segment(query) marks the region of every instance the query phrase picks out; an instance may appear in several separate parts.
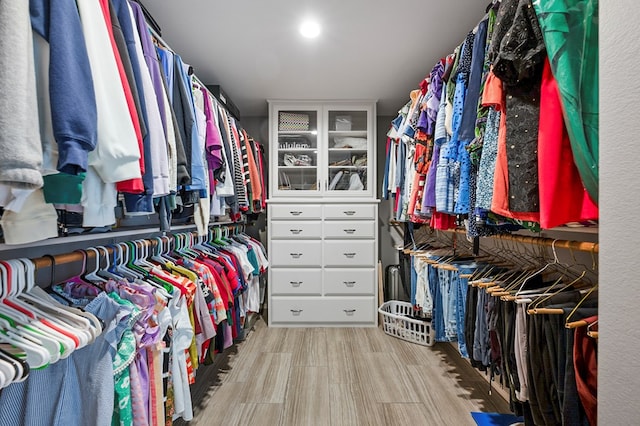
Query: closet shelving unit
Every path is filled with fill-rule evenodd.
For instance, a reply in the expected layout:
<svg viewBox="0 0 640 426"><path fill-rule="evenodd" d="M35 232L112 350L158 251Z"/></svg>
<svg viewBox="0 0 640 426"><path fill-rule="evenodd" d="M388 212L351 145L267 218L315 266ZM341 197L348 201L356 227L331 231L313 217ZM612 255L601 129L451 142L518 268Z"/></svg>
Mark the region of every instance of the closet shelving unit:
<svg viewBox="0 0 640 426"><path fill-rule="evenodd" d="M271 267L269 271L269 325L281 327L346 326L375 326L377 322L377 291L378 228L376 224L378 201L375 197L375 101L269 101L270 121L271 161L270 198L268 202L268 239ZM285 162L285 156L295 156L306 155L310 157L311 165L291 166Z"/></svg>

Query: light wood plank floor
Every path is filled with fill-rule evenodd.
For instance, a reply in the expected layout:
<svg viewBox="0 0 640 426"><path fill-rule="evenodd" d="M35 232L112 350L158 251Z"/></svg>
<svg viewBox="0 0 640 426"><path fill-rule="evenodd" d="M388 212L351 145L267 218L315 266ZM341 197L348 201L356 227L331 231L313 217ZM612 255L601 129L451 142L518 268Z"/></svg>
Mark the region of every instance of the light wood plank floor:
<svg viewBox="0 0 640 426"><path fill-rule="evenodd" d="M336 329L332 328L300 329L269 328L260 319L245 341L228 350L216 363L216 367L205 367L198 370L197 385L193 390L195 418L191 424L212 426L217 425L279 425L288 426L311 425L345 426L356 425L426 425L443 426L475 425L470 415L470 411L509 412L507 403L497 394L488 395L488 385L458 353L451 345L441 344L428 348L391 337L378 328L355 329L351 328Z"/></svg>

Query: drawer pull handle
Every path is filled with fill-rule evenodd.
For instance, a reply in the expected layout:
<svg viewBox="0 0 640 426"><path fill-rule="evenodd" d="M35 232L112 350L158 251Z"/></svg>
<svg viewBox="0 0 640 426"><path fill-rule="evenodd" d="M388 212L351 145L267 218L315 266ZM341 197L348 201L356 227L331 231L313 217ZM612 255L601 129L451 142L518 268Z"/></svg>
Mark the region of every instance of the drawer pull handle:
<svg viewBox="0 0 640 426"><path fill-rule="evenodd" d="M356 309L345 309L343 310L347 316L353 316L356 311Z"/></svg>
<svg viewBox="0 0 640 426"><path fill-rule="evenodd" d="M348 216L352 216L357 212L355 211L343 211L344 214Z"/></svg>
<svg viewBox="0 0 640 426"><path fill-rule="evenodd" d="M354 286L356 282L357 281L344 281L343 283L348 287L354 287Z"/></svg>
<svg viewBox="0 0 640 426"><path fill-rule="evenodd" d="M304 253L290 253L290 256L295 259L299 259L302 255Z"/></svg>
<svg viewBox="0 0 640 426"><path fill-rule="evenodd" d="M290 229L290 232L295 235L296 235L300 234L303 230L301 229Z"/></svg>
<svg viewBox="0 0 640 426"><path fill-rule="evenodd" d="M348 234L354 234L356 230L357 229L344 229L344 232Z"/></svg>
<svg viewBox="0 0 640 426"><path fill-rule="evenodd" d="M350 258L350 259L355 257L356 255L356 253L343 253L345 257Z"/></svg>
<svg viewBox="0 0 640 426"><path fill-rule="evenodd" d="M291 312L293 316L299 316L302 312L304 310L300 309L291 309L290 312Z"/></svg>
<svg viewBox="0 0 640 426"><path fill-rule="evenodd" d="M290 284L294 287L300 287L300 285L304 282L300 281L290 281Z"/></svg>
<svg viewBox="0 0 640 426"><path fill-rule="evenodd" d="M300 211L290 211L290 214L294 216L299 216L304 212Z"/></svg>

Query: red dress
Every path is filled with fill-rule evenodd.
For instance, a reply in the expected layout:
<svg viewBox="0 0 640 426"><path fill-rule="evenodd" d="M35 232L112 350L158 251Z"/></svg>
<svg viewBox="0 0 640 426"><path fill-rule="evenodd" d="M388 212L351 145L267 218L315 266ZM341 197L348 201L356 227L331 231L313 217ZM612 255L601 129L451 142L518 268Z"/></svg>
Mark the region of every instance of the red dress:
<svg viewBox="0 0 640 426"><path fill-rule="evenodd" d="M598 207L591 199L584 187L574 160L569 138L563 118L561 103L557 84L547 59L544 67L542 80L538 148L538 168L540 200L540 224L542 228L547 229L568 223L594 219L598 219Z"/></svg>

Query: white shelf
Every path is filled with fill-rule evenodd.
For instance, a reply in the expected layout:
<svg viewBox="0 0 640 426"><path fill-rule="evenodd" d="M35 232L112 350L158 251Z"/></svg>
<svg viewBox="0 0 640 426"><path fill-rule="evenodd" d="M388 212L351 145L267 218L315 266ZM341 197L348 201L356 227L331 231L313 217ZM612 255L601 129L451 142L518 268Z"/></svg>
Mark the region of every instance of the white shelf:
<svg viewBox="0 0 640 426"><path fill-rule="evenodd" d="M278 135L289 135L287 136L296 135L314 135L314 136L318 134L317 130L290 130L285 131L281 130L277 130Z"/></svg>
<svg viewBox="0 0 640 426"><path fill-rule="evenodd" d="M366 149L362 149L346 148L329 148L328 151L331 152L361 152L366 153L367 151Z"/></svg>
<svg viewBox="0 0 640 426"><path fill-rule="evenodd" d="M306 170L313 169L317 169L317 166L278 166L279 171L280 170L285 169L289 170L296 169L302 169Z"/></svg>
<svg viewBox="0 0 640 426"><path fill-rule="evenodd" d="M366 169L367 167L367 165L357 166L349 165L351 166L327 166L331 169Z"/></svg>
<svg viewBox="0 0 640 426"><path fill-rule="evenodd" d="M278 148L278 151L283 151L292 152L290 151L297 152L315 152L319 149L315 148Z"/></svg>
<svg viewBox="0 0 640 426"><path fill-rule="evenodd" d="M348 131L336 130L330 130L329 129L328 134L332 136L362 136L366 137L367 135L367 131L365 130L352 130Z"/></svg>

